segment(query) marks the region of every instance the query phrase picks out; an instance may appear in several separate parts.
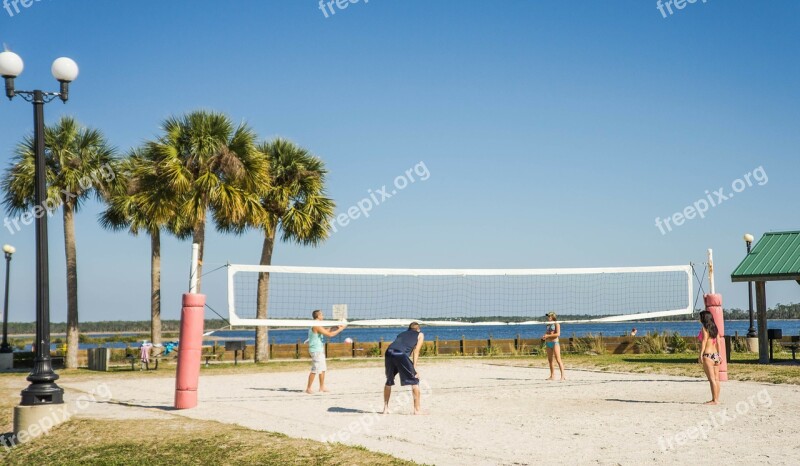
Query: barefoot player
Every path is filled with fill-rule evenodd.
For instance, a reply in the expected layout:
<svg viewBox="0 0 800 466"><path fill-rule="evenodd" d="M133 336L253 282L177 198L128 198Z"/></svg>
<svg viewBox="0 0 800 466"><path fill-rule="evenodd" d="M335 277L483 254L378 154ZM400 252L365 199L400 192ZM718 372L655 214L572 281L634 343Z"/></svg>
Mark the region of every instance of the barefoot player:
<svg viewBox="0 0 800 466"><path fill-rule="evenodd" d="M550 377L546 380L554 380L554 360L558 365L562 381L566 380L565 375L564 366L561 358L559 338L560 337L561 329L560 325L557 321L557 315L553 312L548 312L546 316L549 323L546 327L546 332L541 339L545 341L546 352L550 370Z"/></svg>
<svg viewBox="0 0 800 466"><path fill-rule="evenodd" d="M420 330L420 325L416 322L412 322L407 330L399 334L394 341L387 349L385 357L386 384L384 388L384 407L383 414L389 414L389 402L396 375L400 375L401 386L412 385L414 414L421 414L419 380L416 365L424 339L424 335Z"/></svg>
<svg viewBox="0 0 800 466"><path fill-rule="evenodd" d="M312 385L316 374L319 374L319 392L328 392L325 386L326 360L324 349L324 336L331 338L342 332L346 326L344 325L331 330L325 328L320 326L315 326L310 329L308 333L309 351L312 361L311 371L308 378L306 393L313 394ZM314 320L325 320L321 310L316 310L311 313Z"/></svg>

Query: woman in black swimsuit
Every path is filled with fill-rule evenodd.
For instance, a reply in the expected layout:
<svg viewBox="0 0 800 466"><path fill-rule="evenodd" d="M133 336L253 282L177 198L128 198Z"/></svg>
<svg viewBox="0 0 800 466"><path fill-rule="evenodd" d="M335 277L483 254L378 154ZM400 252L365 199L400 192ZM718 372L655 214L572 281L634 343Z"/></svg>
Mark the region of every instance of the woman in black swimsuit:
<svg viewBox="0 0 800 466"><path fill-rule="evenodd" d="M703 366L704 371L709 381L712 395L712 400L706 403L714 405L719 402L720 387L719 374L720 357L717 345L718 330L716 326L711 312L707 311L702 311L699 316L702 327L701 333L697 336L701 340L699 361Z"/></svg>

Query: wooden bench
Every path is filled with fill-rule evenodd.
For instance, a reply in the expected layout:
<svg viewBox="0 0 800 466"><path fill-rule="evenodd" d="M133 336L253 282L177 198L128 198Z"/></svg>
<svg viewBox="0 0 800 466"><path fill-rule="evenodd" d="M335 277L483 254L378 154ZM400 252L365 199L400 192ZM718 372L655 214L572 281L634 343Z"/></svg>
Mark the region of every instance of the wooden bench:
<svg viewBox="0 0 800 466"><path fill-rule="evenodd" d="M168 361L177 359L178 350L175 350L166 356L163 355L151 356L148 362L142 361L140 356L128 355L124 358L131 364L131 370L135 370L135 365L138 360L140 363L140 370L150 370L150 364L155 363L153 369L154 370L158 370L158 366L160 361L164 360ZM205 359L205 366L208 367L210 360L217 360L221 357L221 353L204 353L200 356Z"/></svg>
<svg viewBox="0 0 800 466"><path fill-rule="evenodd" d="M153 370L158 370L159 361L164 360L168 361L177 359L172 354L165 356L163 355L151 356L147 362L141 360L140 356L128 355L124 358L131 364L131 370L135 370L135 365L138 360L140 363L140 370L150 370L150 364L154 362L154 366ZM177 355L177 351L174 351L175 355Z"/></svg>
<svg viewBox="0 0 800 466"><path fill-rule="evenodd" d="M201 354L201 357L205 359L205 366L208 367L209 365L209 361L212 359L217 360L221 357L221 353L205 353Z"/></svg>
<svg viewBox="0 0 800 466"><path fill-rule="evenodd" d="M792 360L796 360L796 353L799 348L800 350L800 336L792 336L791 341L787 343L781 342L781 345L786 349L790 349L792 353Z"/></svg>

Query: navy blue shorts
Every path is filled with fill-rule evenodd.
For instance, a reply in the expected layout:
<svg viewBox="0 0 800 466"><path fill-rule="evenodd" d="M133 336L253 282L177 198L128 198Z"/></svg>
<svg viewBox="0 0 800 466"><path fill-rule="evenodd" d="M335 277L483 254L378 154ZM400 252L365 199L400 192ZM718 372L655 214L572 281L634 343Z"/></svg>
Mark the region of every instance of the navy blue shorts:
<svg viewBox="0 0 800 466"><path fill-rule="evenodd" d="M412 362L409 356L404 353L389 349L386 353L385 358L386 386L393 386L395 377L399 373L401 386L412 385L419 385L419 379L415 377L416 373Z"/></svg>

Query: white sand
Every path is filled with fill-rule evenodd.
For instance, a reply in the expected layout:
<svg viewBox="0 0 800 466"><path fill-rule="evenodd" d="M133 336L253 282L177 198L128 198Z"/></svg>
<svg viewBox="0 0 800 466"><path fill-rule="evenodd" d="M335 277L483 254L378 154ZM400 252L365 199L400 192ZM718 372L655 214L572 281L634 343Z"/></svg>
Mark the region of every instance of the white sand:
<svg viewBox="0 0 800 466"><path fill-rule="evenodd" d="M376 413L382 408L382 367L331 369L328 374L329 394L304 394L306 371L209 376L200 378L200 405L192 410L172 411L174 378L112 380L108 378L61 383L68 391L89 391L102 381L110 388L114 401L127 405L109 410L107 404L98 404L80 412L79 417L143 417L142 411L232 423L254 429L280 432L293 436L357 445L423 463L444 465L489 464L800 464L800 386L731 381L723 383L721 406L705 406L699 403L709 398L708 382L700 378L594 372L572 370L566 382L547 382L544 369L473 360L451 360L428 363L423 360L420 370L426 384L422 407L429 415L411 416L409 389L396 386L393 396L406 394L402 404L393 403L394 414L383 416Z"/></svg>

